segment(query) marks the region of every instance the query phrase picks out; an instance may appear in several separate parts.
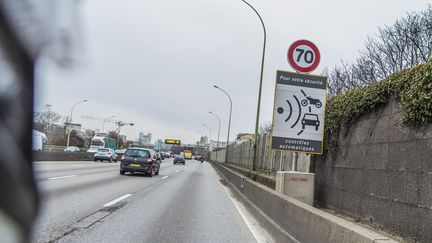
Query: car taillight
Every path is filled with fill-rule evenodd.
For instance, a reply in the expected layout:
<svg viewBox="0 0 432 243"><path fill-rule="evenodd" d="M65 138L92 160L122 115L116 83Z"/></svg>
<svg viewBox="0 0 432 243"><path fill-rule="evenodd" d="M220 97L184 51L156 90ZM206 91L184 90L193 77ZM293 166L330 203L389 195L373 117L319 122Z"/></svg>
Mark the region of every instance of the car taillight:
<svg viewBox="0 0 432 243"><path fill-rule="evenodd" d="M148 164L150 164L154 161L150 158L148 158L147 161Z"/></svg>
<svg viewBox="0 0 432 243"><path fill-rule="evenodd" d="M120 160L123 161L125 159L125 155L122 155Z"/></svg>

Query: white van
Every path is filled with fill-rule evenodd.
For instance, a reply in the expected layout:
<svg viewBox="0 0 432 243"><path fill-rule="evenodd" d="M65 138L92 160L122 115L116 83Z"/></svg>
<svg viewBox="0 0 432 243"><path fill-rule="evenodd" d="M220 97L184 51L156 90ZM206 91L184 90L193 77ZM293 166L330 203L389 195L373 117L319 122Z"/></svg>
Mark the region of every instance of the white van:
<svg viewBox="0 0 432 243"><path fill-rule="evenodd" d="M41 151L43 150L43 145L46 141L47 139L45 134L36 130L33 130L32 135L32 150L36 150Z"/></svg>

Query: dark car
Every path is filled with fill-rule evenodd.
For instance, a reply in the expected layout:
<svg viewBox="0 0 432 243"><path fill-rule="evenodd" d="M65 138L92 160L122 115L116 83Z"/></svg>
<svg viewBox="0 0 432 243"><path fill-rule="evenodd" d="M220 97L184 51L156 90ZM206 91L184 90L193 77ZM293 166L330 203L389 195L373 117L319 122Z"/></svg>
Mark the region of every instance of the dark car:
<svg viewBox="0 0 432 243"><path fill-rule="evenodd" d="M120 160L120 159L123 155L125 153L126 149L119 149L115 150L115 153L117 156L116 160Z"/></svg>
<svg viewBox="0 0 432 243"><path fill-rule="evenodd" d="M314 114L306 113L303 118L302 121L302 129L305 129L305 126L314 126L316 131L317 130L318 130L320 124L319 120L318 115Z"/></svg>
<svg viewBox="0 0 432 243"><path fill-rule="evenodd" d="M205 160L203 156L199 155L195 157L195 159L201 162L203 162Z"/></svg>
<svg viewBox="0 0 432 243"><path fill-rule="evenodd" d="M174 163L174 165L178 163L183 163L181 164L185 165L185 161L184 157L180 156L176 156L174 159L173 165Z"/></svg>
<svg viewBox="0 0 432 243"><path fill-rule="evenodd" d="M120 174L123 175L127 172L132 172L130 173L139 172L145 173L151 177L153 173L158 176L160 168L160 159L158 159L157 155L154 151L150 149L140 148L128 148L121 158L120 169Z"/></svg>

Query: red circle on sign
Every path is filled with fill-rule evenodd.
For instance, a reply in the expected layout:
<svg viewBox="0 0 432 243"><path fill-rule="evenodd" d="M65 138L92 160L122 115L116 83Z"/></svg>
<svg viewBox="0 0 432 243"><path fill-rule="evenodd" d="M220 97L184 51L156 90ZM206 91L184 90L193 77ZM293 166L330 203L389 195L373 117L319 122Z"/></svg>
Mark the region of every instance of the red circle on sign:
<svg viewBox="0 0 432 243"><path fill-rule="evenodd" d="M299 72L308 73L309 73L316 69L319 64L320 60L320 54L318 49L315 44L307 40L298 40L293 43L289 48L288 53L288 62L292 68ZM306 67L303 67L297 64L296 59L295 61L294 53L297 47L302 46L300 45L304 45L308 47L313 51L314 55L314 59L310 65Z"/></svg>

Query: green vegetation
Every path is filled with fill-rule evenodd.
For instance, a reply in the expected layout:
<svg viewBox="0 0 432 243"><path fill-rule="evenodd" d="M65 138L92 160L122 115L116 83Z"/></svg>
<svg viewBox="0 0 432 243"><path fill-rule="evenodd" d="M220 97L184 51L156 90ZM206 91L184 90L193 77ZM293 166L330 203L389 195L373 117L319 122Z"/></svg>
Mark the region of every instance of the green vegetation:
<svg viewBox="0 0 432 243"><path fill-rule="evenodd" d="M403 123L409 126L418 126L432 122L432 59L428 62L394 74L382 81L373 83L365 87L357 88L346 93L335 96L329 99L326 107L325 128L325 145L326 151L336 149L342 126L350 127L360 116L371 111L379 105L387 103L391 97L397 98L400 102L404 110Z"/></svg>

